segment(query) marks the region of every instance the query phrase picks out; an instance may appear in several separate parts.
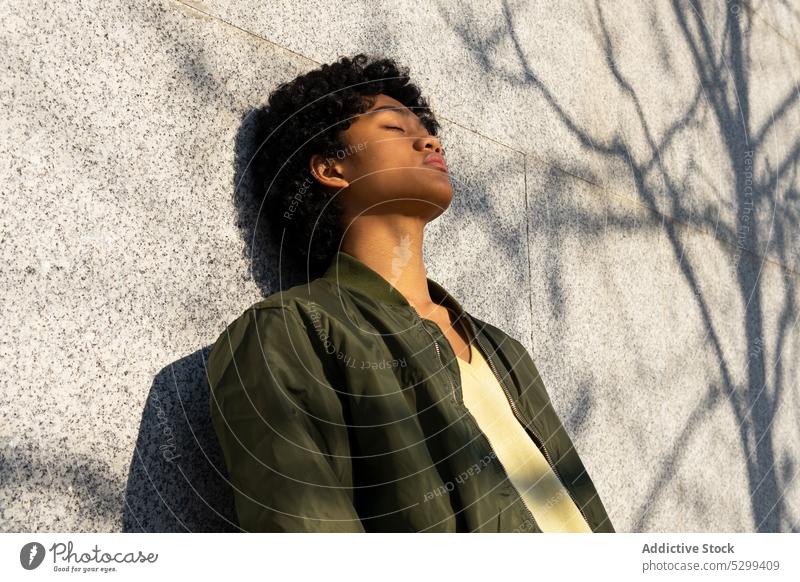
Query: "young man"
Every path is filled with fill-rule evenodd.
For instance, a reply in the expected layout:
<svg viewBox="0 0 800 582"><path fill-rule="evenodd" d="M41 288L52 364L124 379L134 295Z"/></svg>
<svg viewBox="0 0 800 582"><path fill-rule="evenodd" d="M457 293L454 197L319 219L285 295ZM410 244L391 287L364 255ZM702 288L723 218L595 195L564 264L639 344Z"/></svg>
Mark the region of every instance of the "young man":
<svg viewBox="0 0 800 582"><path fill-rule="evenodd" d="M280 86L272 95L258 131L263 144L254 162L262 185L267 229L280 248L280 259L304 265L311 281L272 295L250 307L218 337L208 360L211 412L233 489L240 528L249 531L308 532L436 531L443 532L614 532L594 485L555 412L533 360L518 340L467 312L443 287L427 276L423 258L424 227L448 208L453 194L433 114L404 69L389 60L358 55L321 68Z"/></svg>

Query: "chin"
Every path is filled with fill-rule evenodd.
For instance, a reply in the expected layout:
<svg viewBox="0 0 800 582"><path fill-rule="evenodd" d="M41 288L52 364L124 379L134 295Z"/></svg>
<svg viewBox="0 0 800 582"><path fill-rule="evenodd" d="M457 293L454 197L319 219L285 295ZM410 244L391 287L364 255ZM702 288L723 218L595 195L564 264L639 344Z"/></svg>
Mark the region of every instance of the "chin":
<svg viewBox="0 0 800 582"><path fill-rule="evenodd" d="M395 212L409 216L425 217L430 221L442 214L451 204L453 197L453 189L448 177L444 175L435 179L429 179L422 182L413 182L409 181L405 182L406 187L399 191L394 190L391 198L377 204L374 197L364 201L364 205L372 208L371 213L379 214Z"/></svg>
<svg viewBox="0 0 800 582"><path fill-rule="evenodd" d="M452 192L425 192L412 194L408 194L404 199L393 204L380 205L382 212L389 213L396 213L412 217L421 217L429 222L442 214L449 207L452 200Z"/></svg>
<svg viewBox="0 0 800 582"><path fill-rule="evenodd" d="M444 213L449 207L453 198L453 193L452 186L448 183L439 187L426 189L426 191L419 194L418 198L425 202L420 203L425 207L420 209L422 215L429 216L430 221Z"/></svg>

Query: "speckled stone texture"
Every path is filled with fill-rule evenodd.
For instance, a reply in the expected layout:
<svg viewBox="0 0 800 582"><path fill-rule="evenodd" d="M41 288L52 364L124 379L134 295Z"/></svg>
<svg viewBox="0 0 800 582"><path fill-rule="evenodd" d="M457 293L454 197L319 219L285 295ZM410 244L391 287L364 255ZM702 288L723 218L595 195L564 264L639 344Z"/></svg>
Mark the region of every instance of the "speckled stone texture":
<svg viewBox="0 0 800 582"><path fill-rule="evenodd" d="M3 3L0 102L3 339L0 345L0 531L237 531L226 475L208 418L205 363L210 344L250 303L295 282L277 269L274 249L252 248L247 233L255 213L244 203L252 143L250 114L279 82L357 50L390 55L409 66L439 115L456 195L451 209L429 226L425 252L430 276L445 285L471 313L504 329L527 346L618 531L800 531L800 369L800 291L800 13L788 3L773 1L702 3L576 2L371 2L366 0L109 3L91 0L75 3L11 0Z"/></svg>

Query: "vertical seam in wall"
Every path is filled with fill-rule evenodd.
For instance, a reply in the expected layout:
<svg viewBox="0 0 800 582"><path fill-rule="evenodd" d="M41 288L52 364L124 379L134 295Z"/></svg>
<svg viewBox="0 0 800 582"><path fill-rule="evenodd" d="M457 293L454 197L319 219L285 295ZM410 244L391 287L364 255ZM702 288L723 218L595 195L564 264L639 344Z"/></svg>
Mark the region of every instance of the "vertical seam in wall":
<svg viewBox="0 0 800 582"><path fill-rule="evenodd" d="M529 209L527 185L527 156L525 152L522 152L523 162L523 181L524 203L525 239L525 254L527 259L528 273L527 289L529 296L529 312L530 334L530 346L532 351L534 345L533 340L534 336L533 323L534 320L533 315L532 277L532 271L530 254L531 252L531 244L529 230Z"/></svg>

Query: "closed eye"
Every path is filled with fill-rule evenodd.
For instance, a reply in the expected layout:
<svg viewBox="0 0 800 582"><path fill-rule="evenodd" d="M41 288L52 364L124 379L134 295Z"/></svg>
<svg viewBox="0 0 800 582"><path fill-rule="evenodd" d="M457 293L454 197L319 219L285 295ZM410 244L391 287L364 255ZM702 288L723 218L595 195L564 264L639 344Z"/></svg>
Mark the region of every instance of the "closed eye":
<svg viewBox="0 0 800 582"><path fill-rule="evenodd" d="M400 127L394 126L384 126L385 128L392 129L396 129L402 131L400 132L404 132L404 129Z"/></svg>

